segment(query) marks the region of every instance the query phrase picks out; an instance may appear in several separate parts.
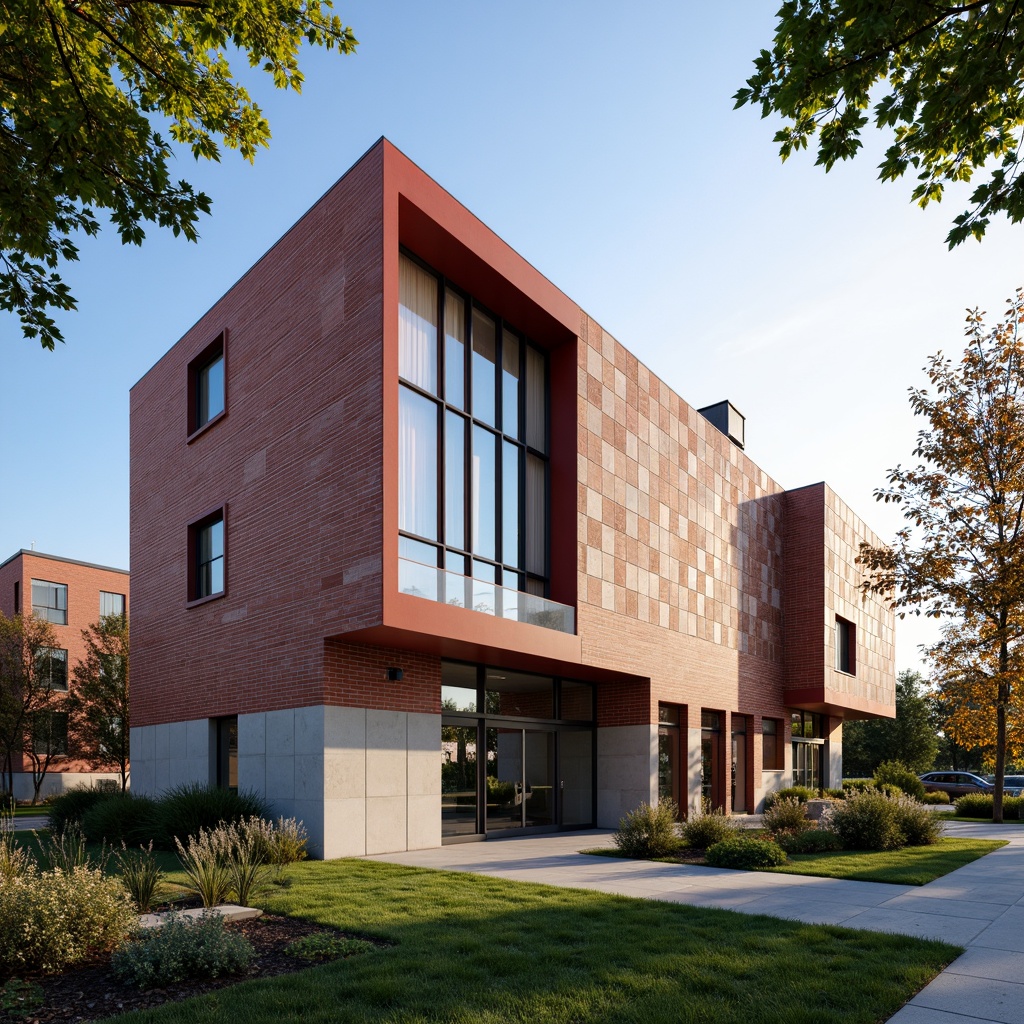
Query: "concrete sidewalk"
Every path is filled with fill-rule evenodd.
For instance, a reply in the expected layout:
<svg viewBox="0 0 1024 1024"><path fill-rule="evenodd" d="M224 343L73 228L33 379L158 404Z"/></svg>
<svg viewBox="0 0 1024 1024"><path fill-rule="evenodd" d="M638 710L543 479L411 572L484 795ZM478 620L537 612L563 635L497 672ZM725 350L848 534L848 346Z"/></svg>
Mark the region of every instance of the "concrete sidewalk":
<svg viewBox="0 0 1024 1024"><path fill-rule="evenodd" d="M813 923L833 924L941 940L967 947L966 952L890 1019L895 1024L947 1024L989 1022L1024 1024L1024 826L947 823L946 835L1010 840L1009 845L927 885L917 887L615 859L578 854L580 849L612 845L610 831L595 831L519 837L366 858L412 866L486 874L504 878L767 915Z"/></svg>

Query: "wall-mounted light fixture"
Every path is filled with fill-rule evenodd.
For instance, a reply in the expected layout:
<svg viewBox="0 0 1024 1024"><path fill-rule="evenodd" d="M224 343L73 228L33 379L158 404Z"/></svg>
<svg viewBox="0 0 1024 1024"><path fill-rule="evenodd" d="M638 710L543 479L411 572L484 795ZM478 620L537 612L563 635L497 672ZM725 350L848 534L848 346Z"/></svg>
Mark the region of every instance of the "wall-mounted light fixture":
<svg viewBox="0 0 1024 1024"><path fill-rule="evenodd" d="M395 682L399 682L403 680L403 669L396 667L388 667L386 670L386 677L388 681Z"/></svg>

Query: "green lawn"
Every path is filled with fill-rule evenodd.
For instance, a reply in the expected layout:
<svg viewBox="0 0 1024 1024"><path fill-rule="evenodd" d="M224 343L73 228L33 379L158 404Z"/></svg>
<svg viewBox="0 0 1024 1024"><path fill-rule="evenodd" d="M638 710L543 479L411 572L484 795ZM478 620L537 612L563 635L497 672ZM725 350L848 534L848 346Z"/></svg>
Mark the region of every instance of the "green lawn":
<svg viewBox="0 0 1024 1024"><path fill-rule="evenodd" d="M284 977L246 983L197 999L116 1020L154 1024L241 1021L251 1024L354 1022L509 1024L652 1024L686 1022L753 1024L884 1021L960 952L957 947L896 936L505 881L491 878L351 860L298 865L292 886L268 896L265 907L395 943L389 948Z"/></svg>
<svg viewBox="0 0 1024 1024"><path fill-rule="evenodd" d="M936 817L944 821L951 821L969 824L988 825L993 824L991 818L981 818L975 817L957 816L955 811L945 811L943 812L936 812ZM1024 821L1017 819L1005 819L1000 825L1020 826L1024 826Z"/></svg>
<svg viewBox="0 0 1024 1024"><path fill-rule="evenodd" d="M769 869L774 872L829 877L850 880L893 883L907 885L923 885L983 856L1004 845L1006 841L960 838L942 838L935 845L907 847L892 851L844 851L813 854L791 854L787 865Z"/></svg>
<svg viewBox="0 0 1024 1024"><path fill-rule="evenodd" d="M942 838L935 845L910 847L892 851L845 851L810 854L790 854L788 863L777 868L765 869L781 873L827 877L850 880L881 882L909 885L923 885L987 854L1005 845L1006 841L962 838ZM617 857L624 856L615 848L581 849L584 854ZM678 857L655 858L662 863L681 863Z"/></svg>

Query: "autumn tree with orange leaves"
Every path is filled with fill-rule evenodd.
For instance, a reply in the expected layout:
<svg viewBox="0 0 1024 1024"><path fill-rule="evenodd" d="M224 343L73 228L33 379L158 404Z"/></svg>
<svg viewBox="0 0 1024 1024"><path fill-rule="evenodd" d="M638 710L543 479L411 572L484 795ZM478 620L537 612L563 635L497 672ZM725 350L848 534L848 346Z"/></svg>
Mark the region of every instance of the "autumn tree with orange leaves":
<svg viewBox="0 0 1024 1024"><path fill-rule="evenodd" d="M928 422L918 433L913 456L921 461L913 467L898 466L888 472L888 486L875 491L877 500L901 504L908 525L899 531L892 547L861 546L860 561L867 571L866 591L888 595L901 618L909 612L950 619L941 641L928 652L949 692L957 692L961 708L954 717L958 741L994 742L996 775L993 821L1001 822L1009 720L1018 714L1024 678L1024 366L1024 291L1018 291L1001 323L988 330L978 309L968 313L965 333L968 343L962 359L955 363L939 352L924 367L931 389L909 389L913 412Z"/></svg>

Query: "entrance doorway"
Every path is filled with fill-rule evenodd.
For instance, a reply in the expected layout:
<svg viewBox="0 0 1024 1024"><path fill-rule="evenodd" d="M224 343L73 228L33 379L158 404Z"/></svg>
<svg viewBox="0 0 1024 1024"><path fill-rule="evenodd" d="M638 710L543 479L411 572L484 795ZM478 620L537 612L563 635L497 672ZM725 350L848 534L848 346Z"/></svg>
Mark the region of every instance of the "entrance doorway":
<svg viewBox="0 0 1024 1024"><path fill-rule="evenodd" d="M594 821L594 687L574 681L450 662L442 662L442 748L441 785L442 841L455 842L492 833L591 826Z"/></svg>

